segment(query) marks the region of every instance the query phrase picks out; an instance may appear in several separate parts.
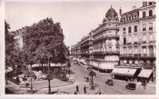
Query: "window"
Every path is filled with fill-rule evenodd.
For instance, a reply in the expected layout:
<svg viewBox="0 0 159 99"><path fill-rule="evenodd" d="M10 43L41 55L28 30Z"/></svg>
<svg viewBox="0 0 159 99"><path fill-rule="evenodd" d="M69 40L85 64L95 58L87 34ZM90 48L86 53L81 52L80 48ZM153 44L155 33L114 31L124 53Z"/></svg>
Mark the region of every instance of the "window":
<svg viewBox="0 0 159 99"><path fill-rule="evenodd" d="M146 16L146 12L144 11L142 14L144 19Z"/></svg>
<svg viewBox="0 0 159 99"><path fill-rule="evenodd" d="M128 33L131 33L131 27L128 28Z"/></svg>
<svg viewBox="0 0 159 99"><path fill-rule="evenodd" d="M124 46L126 43L126 38L124 36L123 41Z"/></svg>
<svg viewBox="0 0 159 99"><path fill-rule="evenodd" d="M124 27L123 30L124 31L127 29Z"/></svg>
<svg viewBox="0 0 159 99"><path fill-rule="evenodd" d="M150 23L149 26L149 30L152 31L153 29L153 23Z"/></svg>
<svg viewBox="0 0 159 99"><path fill-rule="evenodd" d="M147 6L147 2L143 2L143 7Z"/></svg>
<svg viewBox="0 0 159 99"><path fill-rule="evenodd" d="M153 30L153 27L149 27L149 30Z"/></svg>
<svg viewBox="0 0 159 99"><path fill-rule="evenodd" d="M146 31L146 27L145 28L144 26L143 31Z"/></svg>
<svg viewBox="0 0 159 99"><path fill-rule="evenodd" d="M154 3L150 2L149 1L149 5L152 5Z"/></svg>
<svg viewBox="0 0 159 99"><path fill-rule="evenodd" d="M152 16L153 15L153 11L151 10L149 10L149 16Z"/></svg>
<svg viewBox="0 0 159 99"><path fill-rule="evenodd" d="M135 24L134 28L134 32L137 32L137 26Z"/></svg>
<svg viewBox="0 0 159 99"><path fill-rule="evenodd" d="M143 31L146 31L146 24L143 24Z"/></svg>

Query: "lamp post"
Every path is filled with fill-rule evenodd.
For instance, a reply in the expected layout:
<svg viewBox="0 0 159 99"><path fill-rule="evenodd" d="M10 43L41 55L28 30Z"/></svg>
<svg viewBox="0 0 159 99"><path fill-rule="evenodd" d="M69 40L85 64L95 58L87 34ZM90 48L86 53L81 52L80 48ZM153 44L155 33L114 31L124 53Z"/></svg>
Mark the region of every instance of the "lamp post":
<svg viewBox="0 0 159 99"><path fill-rule="evenodd" d="M50 95L51 91L51 81L50 68L50 57L48 57L48 92Z"/></svg>
<svg viewBox="0 0 159 99"><path fill-rule="evenodd" d="M33 92L33 79L32 79L34 76L34 72L32 70L32 66L33 62L31 62L30 65L29 71L30 83L30 90L32 94Z"/></svg>

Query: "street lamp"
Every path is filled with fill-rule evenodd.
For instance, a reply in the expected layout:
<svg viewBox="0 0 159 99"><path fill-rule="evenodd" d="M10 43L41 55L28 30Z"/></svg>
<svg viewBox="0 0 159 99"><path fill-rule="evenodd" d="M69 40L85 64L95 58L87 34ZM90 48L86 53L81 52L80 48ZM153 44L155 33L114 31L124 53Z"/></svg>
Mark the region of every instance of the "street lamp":
<svg viewBox="0 0 159 99"><path fill-rule="evenodd" d="M48 92L50 95L51 91L51 84L50 83L52 78L50 74L50 57L48 57Z"/></svg>
<svg viewBox="0 0 159 99"><path fill-rule="evenodd" d="M33 92L33 83L32 80L33 82L32 78L34 77L34 72L32 70L32 66L33 62L30 62L29 74L30 80L30 90L32 94Z"/></svg>

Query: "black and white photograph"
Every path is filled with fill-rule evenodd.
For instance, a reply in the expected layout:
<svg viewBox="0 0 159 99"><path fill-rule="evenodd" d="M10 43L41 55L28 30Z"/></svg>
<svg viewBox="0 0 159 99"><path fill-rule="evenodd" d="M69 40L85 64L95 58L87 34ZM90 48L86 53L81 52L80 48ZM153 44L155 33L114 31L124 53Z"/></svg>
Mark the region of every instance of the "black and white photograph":
<svg viewBox="0 0 159 99"><path fill-rule="evenodd" d="M5 3L4 31L5 37L5 89L5 94L8 95L80 95L156 95L156 17L156 1L152 0L107 0L65 1L45 1L41 2L37 0L33 1L17 0L7 0Z"/></svg>

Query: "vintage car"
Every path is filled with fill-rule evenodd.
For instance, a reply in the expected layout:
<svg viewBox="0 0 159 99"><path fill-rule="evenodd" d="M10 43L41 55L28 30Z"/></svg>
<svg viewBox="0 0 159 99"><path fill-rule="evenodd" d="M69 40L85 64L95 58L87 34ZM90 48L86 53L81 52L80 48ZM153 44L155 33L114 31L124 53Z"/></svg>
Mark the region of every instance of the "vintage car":
<svg viewBox="0 0 159 99"><path fill-rule="evenodd" d="M104 83L111 86L115 85L114 84L112 79L106 79L108 80Z"/></svg>
<svg viewBox="0 0 159 99"><path fill-rule="evenodd" d="M84 77L86 82L89 82L89 77Z"/></svg>
<svg viewBox="0 0 159 99"><path fill-rule="evenodd" d="M127 88L125 89L135 90L136 88L136 83L131 82L129 83L125 86Z"/></svg>

